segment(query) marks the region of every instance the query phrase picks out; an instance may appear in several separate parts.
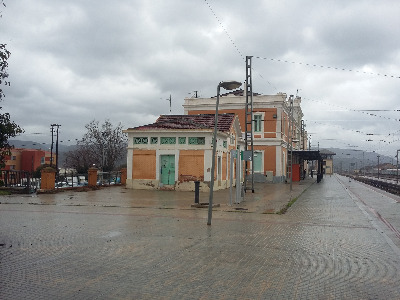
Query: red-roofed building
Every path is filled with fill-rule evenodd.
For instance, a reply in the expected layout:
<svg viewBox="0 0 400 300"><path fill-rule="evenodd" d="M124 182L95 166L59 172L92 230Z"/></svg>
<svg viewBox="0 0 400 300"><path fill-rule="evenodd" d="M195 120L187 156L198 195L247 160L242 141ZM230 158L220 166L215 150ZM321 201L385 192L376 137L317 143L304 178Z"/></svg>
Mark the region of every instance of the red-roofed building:
<svg viewBox="0 0 400 300"><path fill-rule="evenodd" d="M155 123L127 129L123 132L128 134L127 177L126 184L128 188L143 189L156 189L165 188L179 190L194 190L194 181L200 181L201 191L208 191L211 178L212 150L212 142L215 120L215 114L202 114L198 115L163 115L158 118ZM241 130L238 117L234 114L220 114L218 118L217 149L216 164L214 177L216 181L214 189L223 189L229 187L231 150L235 149L244 150L244 143L241 136Z"/></svg>

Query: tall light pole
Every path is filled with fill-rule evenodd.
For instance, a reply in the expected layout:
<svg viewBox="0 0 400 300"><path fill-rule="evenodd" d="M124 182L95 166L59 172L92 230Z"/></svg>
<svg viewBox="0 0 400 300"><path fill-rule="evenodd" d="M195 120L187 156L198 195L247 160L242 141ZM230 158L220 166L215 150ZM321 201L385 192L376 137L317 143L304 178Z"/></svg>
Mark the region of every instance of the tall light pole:
<svg viewBox="0 0 400 300"><path fill-rule="evenodd" d="M232 90L237 88L241 86L241 83L237 81L223 81L218 84L217 89L217 97L215 114L214 129L214 133L212 143L212 162L210 184L209 204L208 211L208 218L207 225L211 225L212 214L213 198L214 179L215 165L216 148L217 136L218 114L219 99L220 93L220 89L221 87L227 90Z"/></svg>

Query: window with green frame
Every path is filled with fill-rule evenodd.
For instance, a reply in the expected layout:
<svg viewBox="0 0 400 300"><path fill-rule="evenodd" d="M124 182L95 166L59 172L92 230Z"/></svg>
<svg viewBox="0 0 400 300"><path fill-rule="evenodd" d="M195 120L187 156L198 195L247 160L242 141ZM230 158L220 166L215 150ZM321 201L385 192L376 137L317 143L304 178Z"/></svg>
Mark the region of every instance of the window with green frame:
<svg viewBox="0 0 400 300"><path fill-rule="evenodd" d="M254 117L254 132L261 132L262 130L262 115L258 114L256 114L252 117Z"/></svg>
<svg viewBox="0 0 400 300"><path fill-rule="evenodd" d="M160 140L160 144L176 144L176 137L161 137Z"/></svg>
<svg viewBox="0 0 400 300"><path fill-rule="evenodd" d="M158 144L158 137L151 137L150 142L152 144Z"/></svg>
<svg viewBox="0 0 400 300"><path fill-rule="evenodd" d="M186 144L186 137L179 137L179 144Z"/></svg>
<svg viewBox="0 0 400 300"><path fill-rule="evenodd" d="M148 144L148 137L135 137L133 141L134 144Z"/></svg>
<svg viewBox="0 0 400 300"><path fill-rule="evenodd" d="M223 147L226 148L227 148L227 141L223 141Z"/></svg>
<svg viewBox="0 0 400 300"><path fill-rule="evenodd" d="M188 141L189 145L205 145L205 137L189 137Z"/></svg>

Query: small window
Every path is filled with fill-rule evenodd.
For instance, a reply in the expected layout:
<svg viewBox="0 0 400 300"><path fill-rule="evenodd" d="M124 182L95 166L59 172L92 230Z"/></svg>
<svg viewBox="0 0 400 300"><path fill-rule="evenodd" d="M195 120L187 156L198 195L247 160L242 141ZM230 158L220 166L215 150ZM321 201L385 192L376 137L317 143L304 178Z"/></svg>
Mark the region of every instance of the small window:
<svg viewBox="0 0 400 300"><path fill-rule="evenodd" d="M254 115L254 132L261 132L262 130L262 115L257 114L259 115Z"/></svg>
<svg viewBox="0 0 400 300"><path fill-rule="evenodd" d="M16 160L16 156L12 156L11 160Z"/></svg>
<svg viewBox="0 0 400 300"><path fill-rule="evenodd" d="M135 143L133 144L148 144L148 138L146 137L136 137L133 142Z"/></svg>
<svg viewBox="0 0 400 300"><path fill-rule="evenodd" d="M223 141L223 147L226 148L227 148L227 141Z"/></svg>
<svg viewBox="0 0 400 300"><path fill-rule="evenodd" d="M151 144L158 144L158 137L151 137L151 142L150 140Z"/></svg>
<svg viewBox="0 0 400 300"><path fill-rule="evenodd" d="M179 137L179 144L186 144L186 137Z"/></svg>
<svg viewBox="0 0 400 300"><path fill-rule="evenodd" d="M41 157L41 163L42 165L45 164L45 157Z"/></svg>
<svg viewBox="0 0 400 300"><path fill-rule="evenodd" d="M162 144L176 144L176 137L161 137L160 142Z"/></svg>
<svg viewBox="0 0 400 300"><path fill-rule="evenodd" d="M205 145L205 137L189 137L189 145Z"/></svg>

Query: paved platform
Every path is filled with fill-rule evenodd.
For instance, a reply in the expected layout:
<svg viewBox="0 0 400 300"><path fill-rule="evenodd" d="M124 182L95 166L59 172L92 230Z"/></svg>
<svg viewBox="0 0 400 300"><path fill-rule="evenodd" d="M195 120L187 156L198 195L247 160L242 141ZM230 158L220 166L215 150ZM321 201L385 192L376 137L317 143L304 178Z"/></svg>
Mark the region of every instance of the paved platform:
<svg viewBox="0 0 400 300"><path fill-rule="evenodd" d="M112 186L104 187L99 191L75 192L72 190L59 190L62 191L54 194L46 194L18 196L17 195L0 197L0 201L4 204L24 204L28 203L34 205L83 206L108 207L143 208L176 209L197 209L192 207L195 202L195 196L194 192L185 192L150 190L137 190L127 189L123 186ZM293 182L290 189L290 184L256 183L254 193L247 191L243 198L239 199L240 203L236 203L235 195L237 190L233 187L232 192L232 199L229 189L214 191L213 198L213 204L219 205L213 210L220 211L236 211L258 213L278 213L285 208L288 203L299 196L309 187L316 182L316 178L308 178L299 182ZM199 196L199 203L209 203L209 193L201 192ZM101 194L100 198L97 194Z"/></svg>
<svg viewBox="0 0 400 300"><path fill-rule="evenodd" d="M215 202L222 204L213 211L212 226L206 226L207 209L195 209L190 206L194 201L193 193L134 191L116 187L83 193L71 192L33 197L0 197L0 299L400 299L400 240L399 231L400 200L396 197L339 176L326 176L319 185L312 180L293 186L293 191L288 190L289 185L257 186L255 194L247 193L244 202L236 206L247 210L234 210L235 206L229 206L229 191L216 191ZM298 199L284 215L265 213L270 210L278 211L293 198ZM202 194L200 200L208 199L208 194Z"/></svg>

